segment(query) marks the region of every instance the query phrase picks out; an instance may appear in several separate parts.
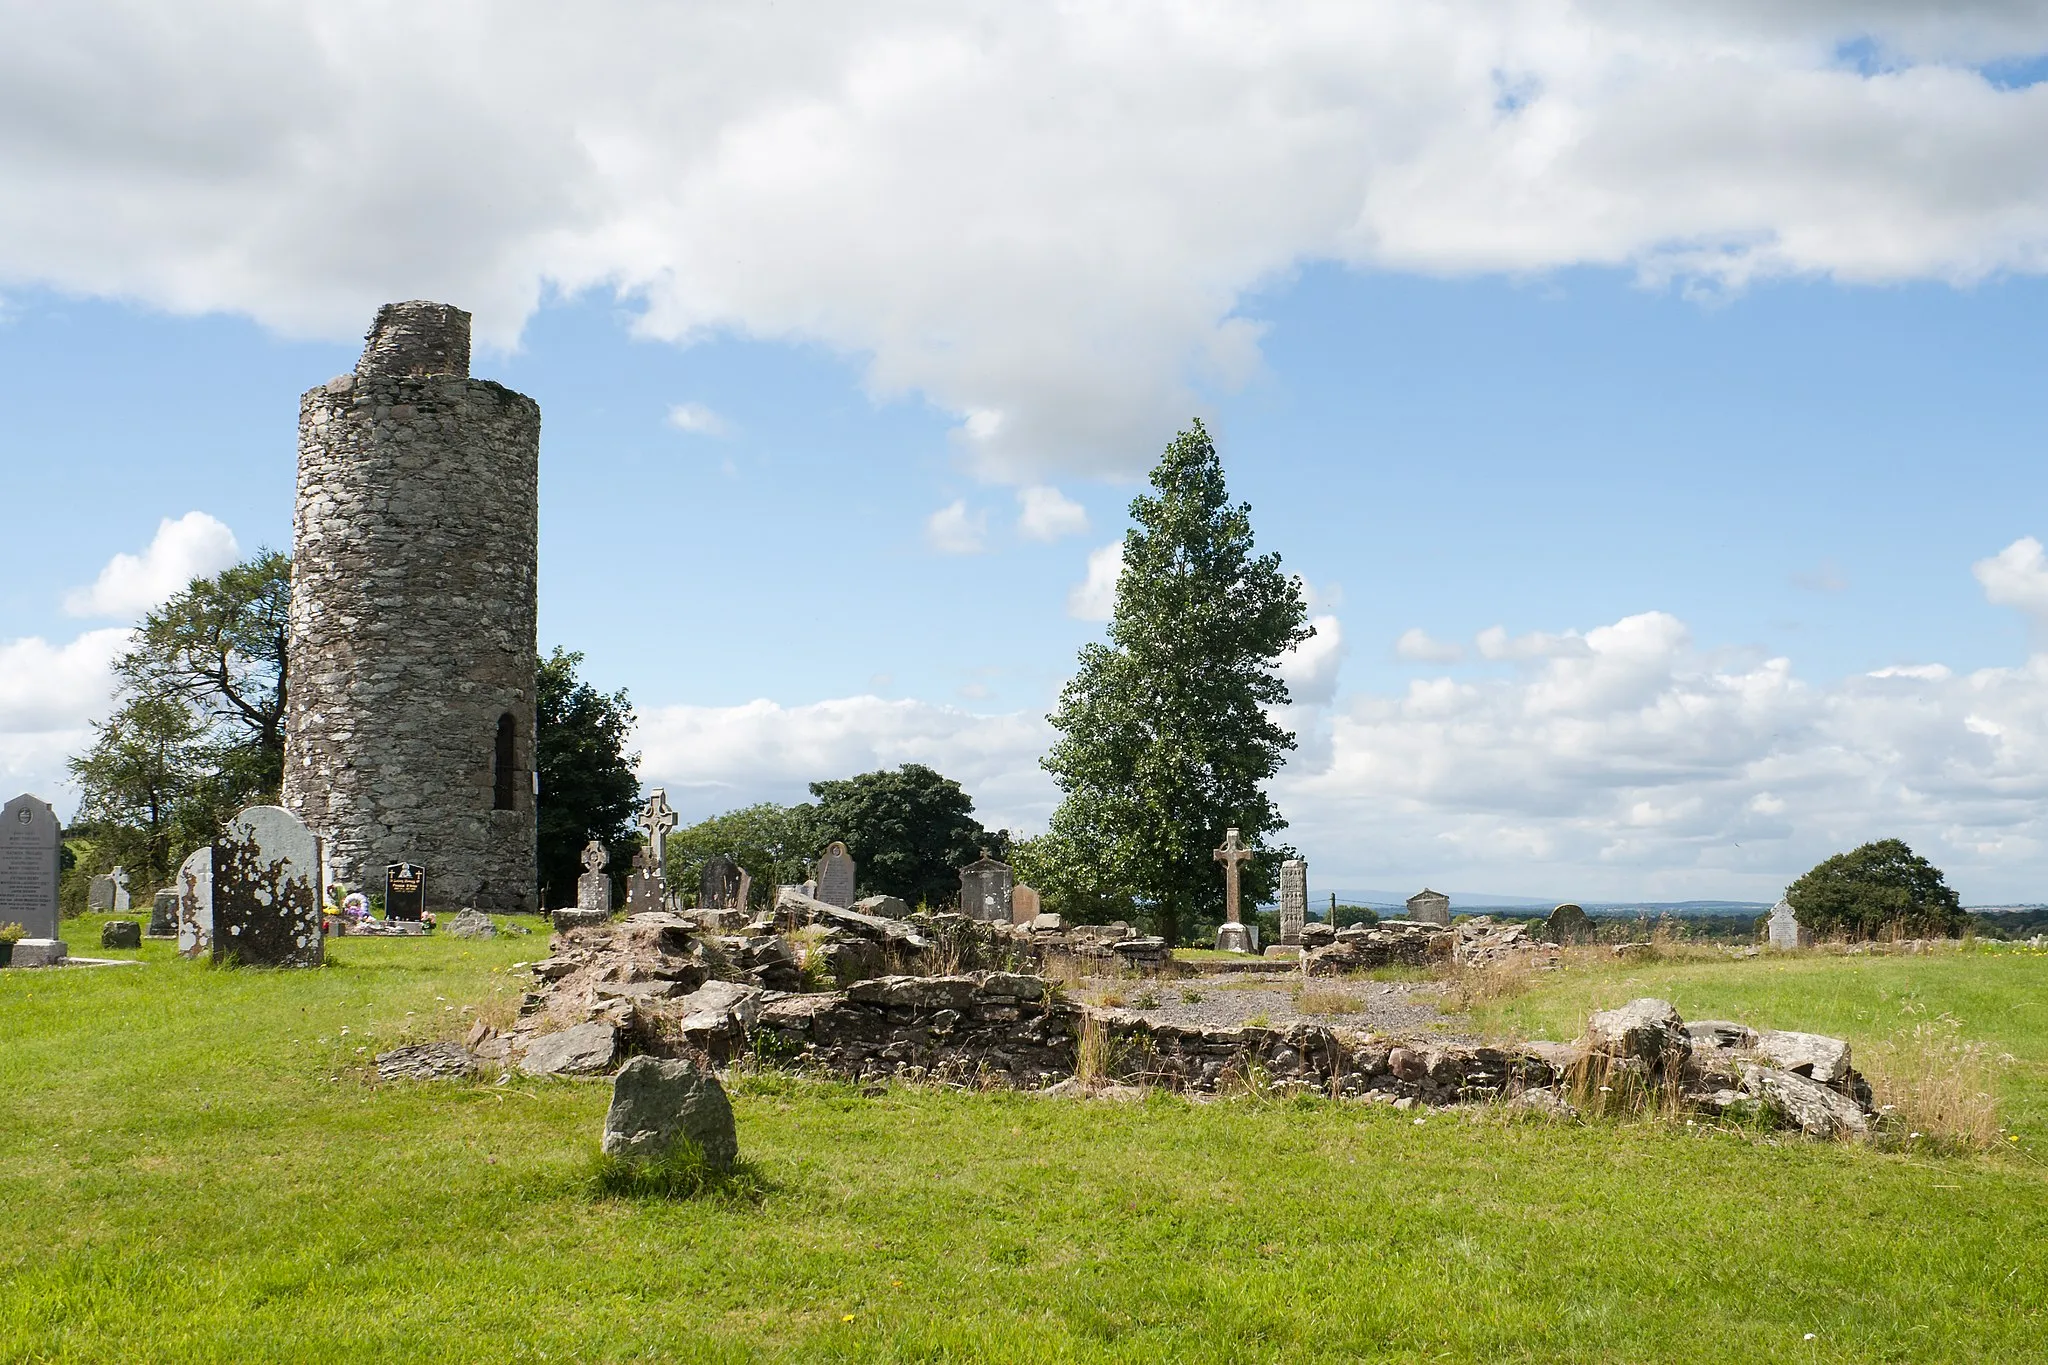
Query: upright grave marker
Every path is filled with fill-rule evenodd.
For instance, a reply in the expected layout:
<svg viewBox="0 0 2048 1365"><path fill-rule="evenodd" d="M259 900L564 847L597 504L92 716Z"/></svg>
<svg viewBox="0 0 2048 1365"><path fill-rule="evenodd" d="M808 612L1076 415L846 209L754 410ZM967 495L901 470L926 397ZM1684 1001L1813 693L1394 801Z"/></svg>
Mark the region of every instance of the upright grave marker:
<svg viewBox="0 0 2048 1365"><path fill-rule="evenodd" d="M577 879L577 911L609 915L612 908L612 888L611 879L607 871L609 855L601 841L593 838L586 845L581 855L581 863L585 870Z"/></svg>
<svg viewBox="0 0 2048 1365"><path fill-rule="evenodd" d="M1768 940L1771 948L1794 949L1810 945L1811 935L1802 929L1788 900L1782 899L1771 910L1767 924Z"/></svg>
<svg viewBox="0 0 2048 1365"><path fill-rule="evenodd" d="M1214 851L1214 859L1223 863L1225 871L1226 919L1218 930L1217 947L1220 951L1258 952L1256 927L1242 923L1240 909L1241 890L1240 881L1242 864L1254 856L1253 850L1242 846L1239 828L1229 827L1223 846Z"/></svg>
<svg viewBox="0 0 2048 1365"><path fill-rule="evenodd" d="M665 910L667 902L665 880L656 851L652 845L644 845L636 853L626 880L627 890L626 911L629 915Z"/></svg>
<svg viewBox="0 0 2048 1365"><path fill-rule="evenodd" d="M704 909L728 910L745 908L744 885L749 878L736 860L725 854L718 854L707 860L701 872L698 907Z"/></svg>
<svg viewBox="0 0 2048 1365"><path fill-rule="evenodd" d="M1011 867L990 857L984 849L981 858L961 870L960 912L974 919L991 922L1010 922L1014 877Z"/></svg>
<svg viewBox="0 0 2048 1365"><path fill-rule="evenodd" d="M652 792L637 822L647 839L647 848L652 851L652 870L656 876L654 904L647 906L636 905L634 896L629 895L629 910L651 909L658 910L664 908L667 894L666 859L666 839L678 822L678 817L667 801L665 789L656 788Z"/></svg>
<svg viewBox="0 0 2048 1365"><path fill-rule="evenodd" d="M1012 886L1010 902L1011 913L1010 917L1012 925L1030 925L1041 911L1041 895L1035 888L1020 883Z"/></svg>
<svg viewBox="0 0 2048 1365"><path fill-rule="evenodd" d="M385 871L385 919L420 923L424 910L424 867L405 862L386 865Z"/></svg>
<svg viewBox="0 0 2048 1365"><path fill-rule="evenodd" d="M322 931L321 842L294 814L278 806L255 806L238 814L212 846L214 925L212 948L214 961L256 966L309 967L321 964L324 948Z"/></svg>
<svg viewBox="0 0 2048 1365"><path fill-rule="evenodd" d="M59 925L58 889L61 853L61 827L52 807L32 795L24 794L8 802L0 812L0 923L20 923L30 938L56 939Z"/></svg>
<svg viewBox="0 0 2048 1365"><path fill-rule="evenodd" d="M98 875L92 878L88 890L88 910L95 913L124 913L131 908L125 869L117 866L108 873Z"/></svg>
<svg viewBox="0 0 2048 1365"><path fill-rule="evenodd" d="M179 953L189 958L211 953L213 920L212 872L213 852L212 847L202 847L187 857L176 873L174 887L178 894L176 925Z"/></svg>
<svg viewBox="0 0 2048 1365"><path fill-rule="evenodd" d="M152 938L170 938L176 935L176 917L177 893L174 887L156 891L153 898L151 916L147 930L148 936Z"/></svg>
<svg viewBox="0 0 2048 1365"><path fill-rule="evenodd" d="M1282 862L1280 872L1280 898L1279 921L1280 943L1284 945L1299 945L1306 920L1307 888L1306 861L1301 859L1289 859Z"/></svg>
<svg viewBox="0 0 2048 1365"><path fill-rule="evenodd" d="M834 841L825 850L818 863L814 899L843 908L851 907L855 898L856 880L856 865L844 842Z"/></svg>

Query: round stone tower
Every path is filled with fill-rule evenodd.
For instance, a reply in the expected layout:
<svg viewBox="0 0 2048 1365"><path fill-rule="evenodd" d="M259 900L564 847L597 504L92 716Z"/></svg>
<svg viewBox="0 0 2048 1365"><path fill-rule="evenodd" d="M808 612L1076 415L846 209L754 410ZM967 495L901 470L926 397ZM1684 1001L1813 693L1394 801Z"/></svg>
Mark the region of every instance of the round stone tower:
<svg viewBox="0 0 2048 1365"><path fill-rule="evenodd" d="M380 307L356 369L302 395L288 663L284 804L329 842L332 877L364 890L380 890L388 863L422 864L428 905L514 911L537 909L534 778L539 408L532 399L469 374L470 314L446 305L414 300Z"/></svg>

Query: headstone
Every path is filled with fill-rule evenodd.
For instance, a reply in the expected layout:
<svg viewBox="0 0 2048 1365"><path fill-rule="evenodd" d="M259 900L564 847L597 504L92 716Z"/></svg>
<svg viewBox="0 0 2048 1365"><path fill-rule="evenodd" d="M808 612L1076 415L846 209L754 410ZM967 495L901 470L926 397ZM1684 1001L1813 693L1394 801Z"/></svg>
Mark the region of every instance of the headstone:
<svg viewBox="0 0 2048 1365"><path fill-rule="evenodd" d="M1594 935L1594 925L1581 906L1571 903L1557 905L1545 922L1543 937L1551 942L1559 944L1578 944L1591 942Z"/></svg>
<svg viewBox="0 0 2048 1365"><path fill-rule="evenodd" d="M133 919L107 921L102 925L101 946L106 949L139 949L142 941L141 925Z"/></svg>
<svg viewBox="0 0 2048 1365"><path fill-rule="evenodd" d="M1010 867L990 857L984 851L982 857L961 870L960 912L978 921L1009 923L1012 919L1011 897L1014 884L1014 876Z"/></svg>
<svg viewBox="0 0 2048 1365"><path fill-rule="evenodd" d="M819 861L813 897L822 902L842 908L851 908L855 898L856 865L844 842L834 841L825 850Z"/></svg>
<svg viewBox="0 0 2048 1365"><path fill-rule="evenodd" d="M1216 947L1221 951L1254 952L1258 950L1256 928L1241 921L1241 868L1255 853L1242 844L1239 828L1229 827L1223 846L1214 851L1214 859L1224 864L1225 878L1225 921L1219 928Z"/></svg>
<svg viewBox="0 0 2048 1365"><path fill-rule="evenodd" d="M167 888L156 892L153 898L151 916L147 931L149 938L170 938L176 935L176 912L178 896L175 889Z"/></svg>
<svg viewBox="0 0 2048 1365"><path fill-rule="evenodd" d="M386 921L395 920L413 922L421 921L424 910L424 867L406 862L386 865L385 915Z"/></svg>
<svg viewBox="0 0 2048 1365"><path fill-rule="evenodd" d="M255 806L237 814L213 845L212 865L213 919L212 953L214 961L253 966L308 967L320 965L324 950L322 926L321 841L295 815L279 806Z"/></svg>
<svg viewBox="0 0 2048 1365"><path fill-rule="evenodd" d="M639 849L634 859L633 868L627 879L627 895L626 910L629 915L661 911L666 908L666 887L660 859L653 845L646 845Z"/></svg>
<svg viewBox="0 0 2048 1365"><path fill-rule="evenodd" d="M1289 859L1282 862L1280 870L1280 894L1279 927L1281 945L1298 945L1306 919L1307 891L1306 862L1301 859Z"/></svg>
<svg viewBox="0 0 2048 1365"><path fill-rule="evenodd" d="M1041 912L1041 895L1036 889L1022 883L1012 886L1010 899L1011 921L1013 925L1030 925Z"/></svg>
<svg viewBox="0 0 2048 1365"><path fill-rule="evenodd" d="M1422 891L1409 898L1406 903L1406 917L1411 920L1447 926L1451 921L1449 897L1425 887Z"/></svg>
<svg viewBox="0 0 2048 1365"><path fill-rule="evenodd" d="M652 871L656 877L656 899L651 907L635 907L629 894L629 911L645 908L659 910L665 908L667 889L666 866L666 842L668 835L678 824L677 814L667 803L665 789L658 788L653 790L637 822L647 840L646 847L652 850Z"/></svg>
<svg viewBox="0 0 2048 1365"><path fill-rule="evenodd" d="M608 872L609 854L601 841L592 838L586 845L581 855L581 863L585 870L578 878L576 907L579 911L609 914L611 909L612 885Z"/></svg>
<svg viewBox="0 0 2048 1365"><path fill-rule="evenodd" d="M720 854L708 859L701 872L698 908L720 910L745 909L745 902L742 898L742 884L747 875L737 862L728 855Z"/></svg>
<svg viewBox="0 0 2048 1365"><path fill-rule="evenodd" d="M1802 929L1788 900L1781 899L1770 912L1767 928L1769 945L1774 948L1794 949L1810 945L1811 936Z"/></svg>
<svg viewBox="0 0 2048 1365"><path fill-rule="evenodd" d="M113 904L112 908L115 913L127 913L132 907L128 874L124 867L116 865L109 874L114 884Z"/></svg>
<svg viewBox="0 0 2048 1365"><path fill-rule="evenodd" d="M8 802L0 812L0 923L19 923L29 937L55 939L59 925L58 889L61 851L61 828L52 806L26 793Z"/></svg>
<svg viewBox="0 0 2048 1365"><path fill-rule="evenodd" d="M178 895L175 919L179 953L190 958L211 952L213 920L212 869L212 847L202 847L187 857L176 874L174 887Z"/></svg>
<svg viewBox="0 0 2048 1365"><path fill-rule="evenodd" d="M114 908L116 884L111 874L94 875L89 884L87 905L88 913L111 913Z"/></svg>

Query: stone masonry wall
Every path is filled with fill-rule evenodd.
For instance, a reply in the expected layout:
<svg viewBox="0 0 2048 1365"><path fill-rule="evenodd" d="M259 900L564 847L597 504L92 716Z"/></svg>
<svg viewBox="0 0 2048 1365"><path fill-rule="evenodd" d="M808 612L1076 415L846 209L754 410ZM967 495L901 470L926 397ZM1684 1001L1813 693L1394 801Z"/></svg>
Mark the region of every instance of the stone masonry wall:
<svg viewBox="0 0 2048 1365"><path fill-rule="evenodd" d="M414 302L381 309L357 369L302 395L283 804L330 841L334 878L378 890L385 864L408 860L425 865L428 904L523 912L536 909L534 753L539 410L533 400L492 382L468 378L469 314L443 305ZM495 748L500 716L513 716L511 809L494 809Z"/></svg>

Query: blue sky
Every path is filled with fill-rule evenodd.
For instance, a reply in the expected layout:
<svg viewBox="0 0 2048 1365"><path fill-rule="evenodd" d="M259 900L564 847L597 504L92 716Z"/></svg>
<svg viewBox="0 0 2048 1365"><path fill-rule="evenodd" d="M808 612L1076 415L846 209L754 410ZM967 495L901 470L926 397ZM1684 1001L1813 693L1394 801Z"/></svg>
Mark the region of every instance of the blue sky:
<svg viewBox="0 0 2048 1365"><path fill-rule="evenodd" d="M544 60L546 32L489 38L507 89L398 59L455 40L429 16L337 37L307 11L198 7L197 32L239 35L178 59L150 36L24 13L18 60L58 42L98 56L11 96L0 200L0 782L57 797L122 628L181 576L289 535L297 393L349 367L377 301L431 295L478 313L476 371L543 405L542 633L641 706L644 771L691 814L802 793L806 781L915 758L962 778L993 821L1042 828L1053 794L1034 764L1076 647L1099 632L1101 574L1142 470L1187 416L1208 421L1263 543L1306 579L1322 635L1289 669L1303 748L1276 788L1317 882L1584 897L1767 897L1826 852L1896 832L1945 865L1968 900L2048 899L2048 655L2043 460L2048 181L2032 152L2048 122L2038 60L2048 29L1996 7L1623 20L1599 8L1446 7L1437 21L1370 4L1288 22L1224 6L1210 31L1161 10L1144 26L893 10L777 36L622 7L627 70L606 84L591 52ZM377 146L414 119L460 169L431 179L404 158L339 175L300 146ZM1695 63L1699 23L1736 56L1719 68ZM117 77L133 100L81 118ZM1443 79L1412 90L1393 77L1409 65Z"/></svg>

